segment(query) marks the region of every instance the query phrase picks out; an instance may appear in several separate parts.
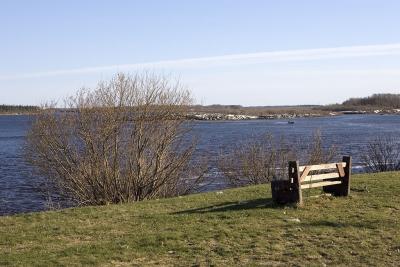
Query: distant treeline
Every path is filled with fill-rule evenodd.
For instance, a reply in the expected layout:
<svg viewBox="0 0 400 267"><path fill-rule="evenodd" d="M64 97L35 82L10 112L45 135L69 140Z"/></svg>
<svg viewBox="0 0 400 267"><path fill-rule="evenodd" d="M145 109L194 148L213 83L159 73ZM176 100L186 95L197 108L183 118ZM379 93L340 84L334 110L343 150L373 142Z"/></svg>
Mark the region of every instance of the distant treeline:
<svg viewBox="0 0 400 267"><path fill-rule="evenodd" d="M39 107L35 106L14 105L0 105L0 113L24 113L37 112L39 109Z"/></svg>
<svg viewBox="0 0 400 267"><path fill-rule="evenodd" d="M342 105L347 106L369 106L387 108L393 108L395 109L400 108L400 94L375 94L373 95L368 97L360 98L350 98L350 99L343 102Z"/></svg>
<svg viewBox="0 0 400 267"><path fill-rule="evenodd" d="M253 106L247 107L239 105L210 105L206 106L198 105L190 107L192 112L209 113L238 114L263 116L261 115L287 114L310 114L314 113L321 114L326 114L329 112L336 112L356 110L371 112L378 109L387 110L396 109L400 109L400 94L390 94L373 94L372 96L357 98L351 98L340 104L326 105L308 105L286 106Z"/></svg>
<svg viewBox="0 0 400 267"><path fill-rule="evenodd" d="M321 109L327 111L335 111L339 112L342 111L357 110L361 110L369 112L379 109L383 110L400 109L400 94L374 94L368 97L356 98L351 98L347 100L340 104L337 104L322 106L316 109Z"/></svg>

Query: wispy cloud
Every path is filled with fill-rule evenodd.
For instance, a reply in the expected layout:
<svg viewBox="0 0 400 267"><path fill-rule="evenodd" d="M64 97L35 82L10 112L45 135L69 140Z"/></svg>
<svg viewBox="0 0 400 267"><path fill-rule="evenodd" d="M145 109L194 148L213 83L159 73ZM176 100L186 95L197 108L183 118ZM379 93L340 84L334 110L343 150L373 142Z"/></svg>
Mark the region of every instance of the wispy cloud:
<svg viewBox="0 0 400 267"><path fill-rule="evenodd" d="M381 56L394 55L400 55L400 43L376 45L352 46L314 49L290 50L280 51L252 53L225 55L219 56L181 59L129 64L114 65L82 68L48 71L0 76L0 80L14 80L32 78L38 78L65 75L97 73L115 71L123 71L139 69L171 69L204 68L216 66L234 66L250 64L256 64L272 62L309 61L334 59Z"/></svg>

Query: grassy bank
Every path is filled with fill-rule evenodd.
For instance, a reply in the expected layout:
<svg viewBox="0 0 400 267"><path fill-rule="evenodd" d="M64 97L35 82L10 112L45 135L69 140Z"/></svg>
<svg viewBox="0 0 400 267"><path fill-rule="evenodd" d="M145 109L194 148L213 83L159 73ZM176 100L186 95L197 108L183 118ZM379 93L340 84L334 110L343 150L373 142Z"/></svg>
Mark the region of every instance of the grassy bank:
<svg viewBox="0 0 400 267"><path fill-rule="evenodd" d="M381 174L353 176L351 197L345 198L321 197L306 197L304 209L275 207L271 202L270 188L266 185L243 188L177 198L123 205L114 205L103 207L90 207L5 217L0 217L0 266L15 265L33 266L64 265L99 265L103 266L159 265L205 266L212 265L308 265L379 265L394 266L400 262L400 173L385 173ZM316 193L305 192L305 196Z"/></svg>

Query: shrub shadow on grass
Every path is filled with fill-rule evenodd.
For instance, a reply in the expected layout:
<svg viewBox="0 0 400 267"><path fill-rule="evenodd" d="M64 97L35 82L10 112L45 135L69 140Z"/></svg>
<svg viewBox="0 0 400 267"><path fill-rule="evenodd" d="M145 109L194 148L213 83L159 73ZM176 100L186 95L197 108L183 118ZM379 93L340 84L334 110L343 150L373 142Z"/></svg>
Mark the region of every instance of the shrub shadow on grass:
<svg viewBox="0 0 400 267"><path fill-rule="evenodd" d="M245 201L235 202L227 202L216 205L181 211L172 214L189 214L197 213L220 212L232 211L245 210L257 209L266 208L281 208L282 206L274 203L272 198L260 198L262 199L257 199Z"/></svg>

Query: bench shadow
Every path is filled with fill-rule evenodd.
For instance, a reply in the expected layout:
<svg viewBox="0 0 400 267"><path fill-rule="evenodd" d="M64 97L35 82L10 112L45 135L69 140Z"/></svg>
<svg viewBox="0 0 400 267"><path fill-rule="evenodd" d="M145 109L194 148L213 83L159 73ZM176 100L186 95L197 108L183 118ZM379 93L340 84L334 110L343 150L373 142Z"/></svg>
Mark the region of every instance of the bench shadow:
<svg viewBox="0 0 400 267"><path fill-rule="evenodd" d="M199 213L220 212L246 210L266 208L279 208L283 206L275 204L271 198L262 198L258 199L236 202L227 202L216 205L209 206L198 208L181 211L172 214L188 214Z"/></svg>

